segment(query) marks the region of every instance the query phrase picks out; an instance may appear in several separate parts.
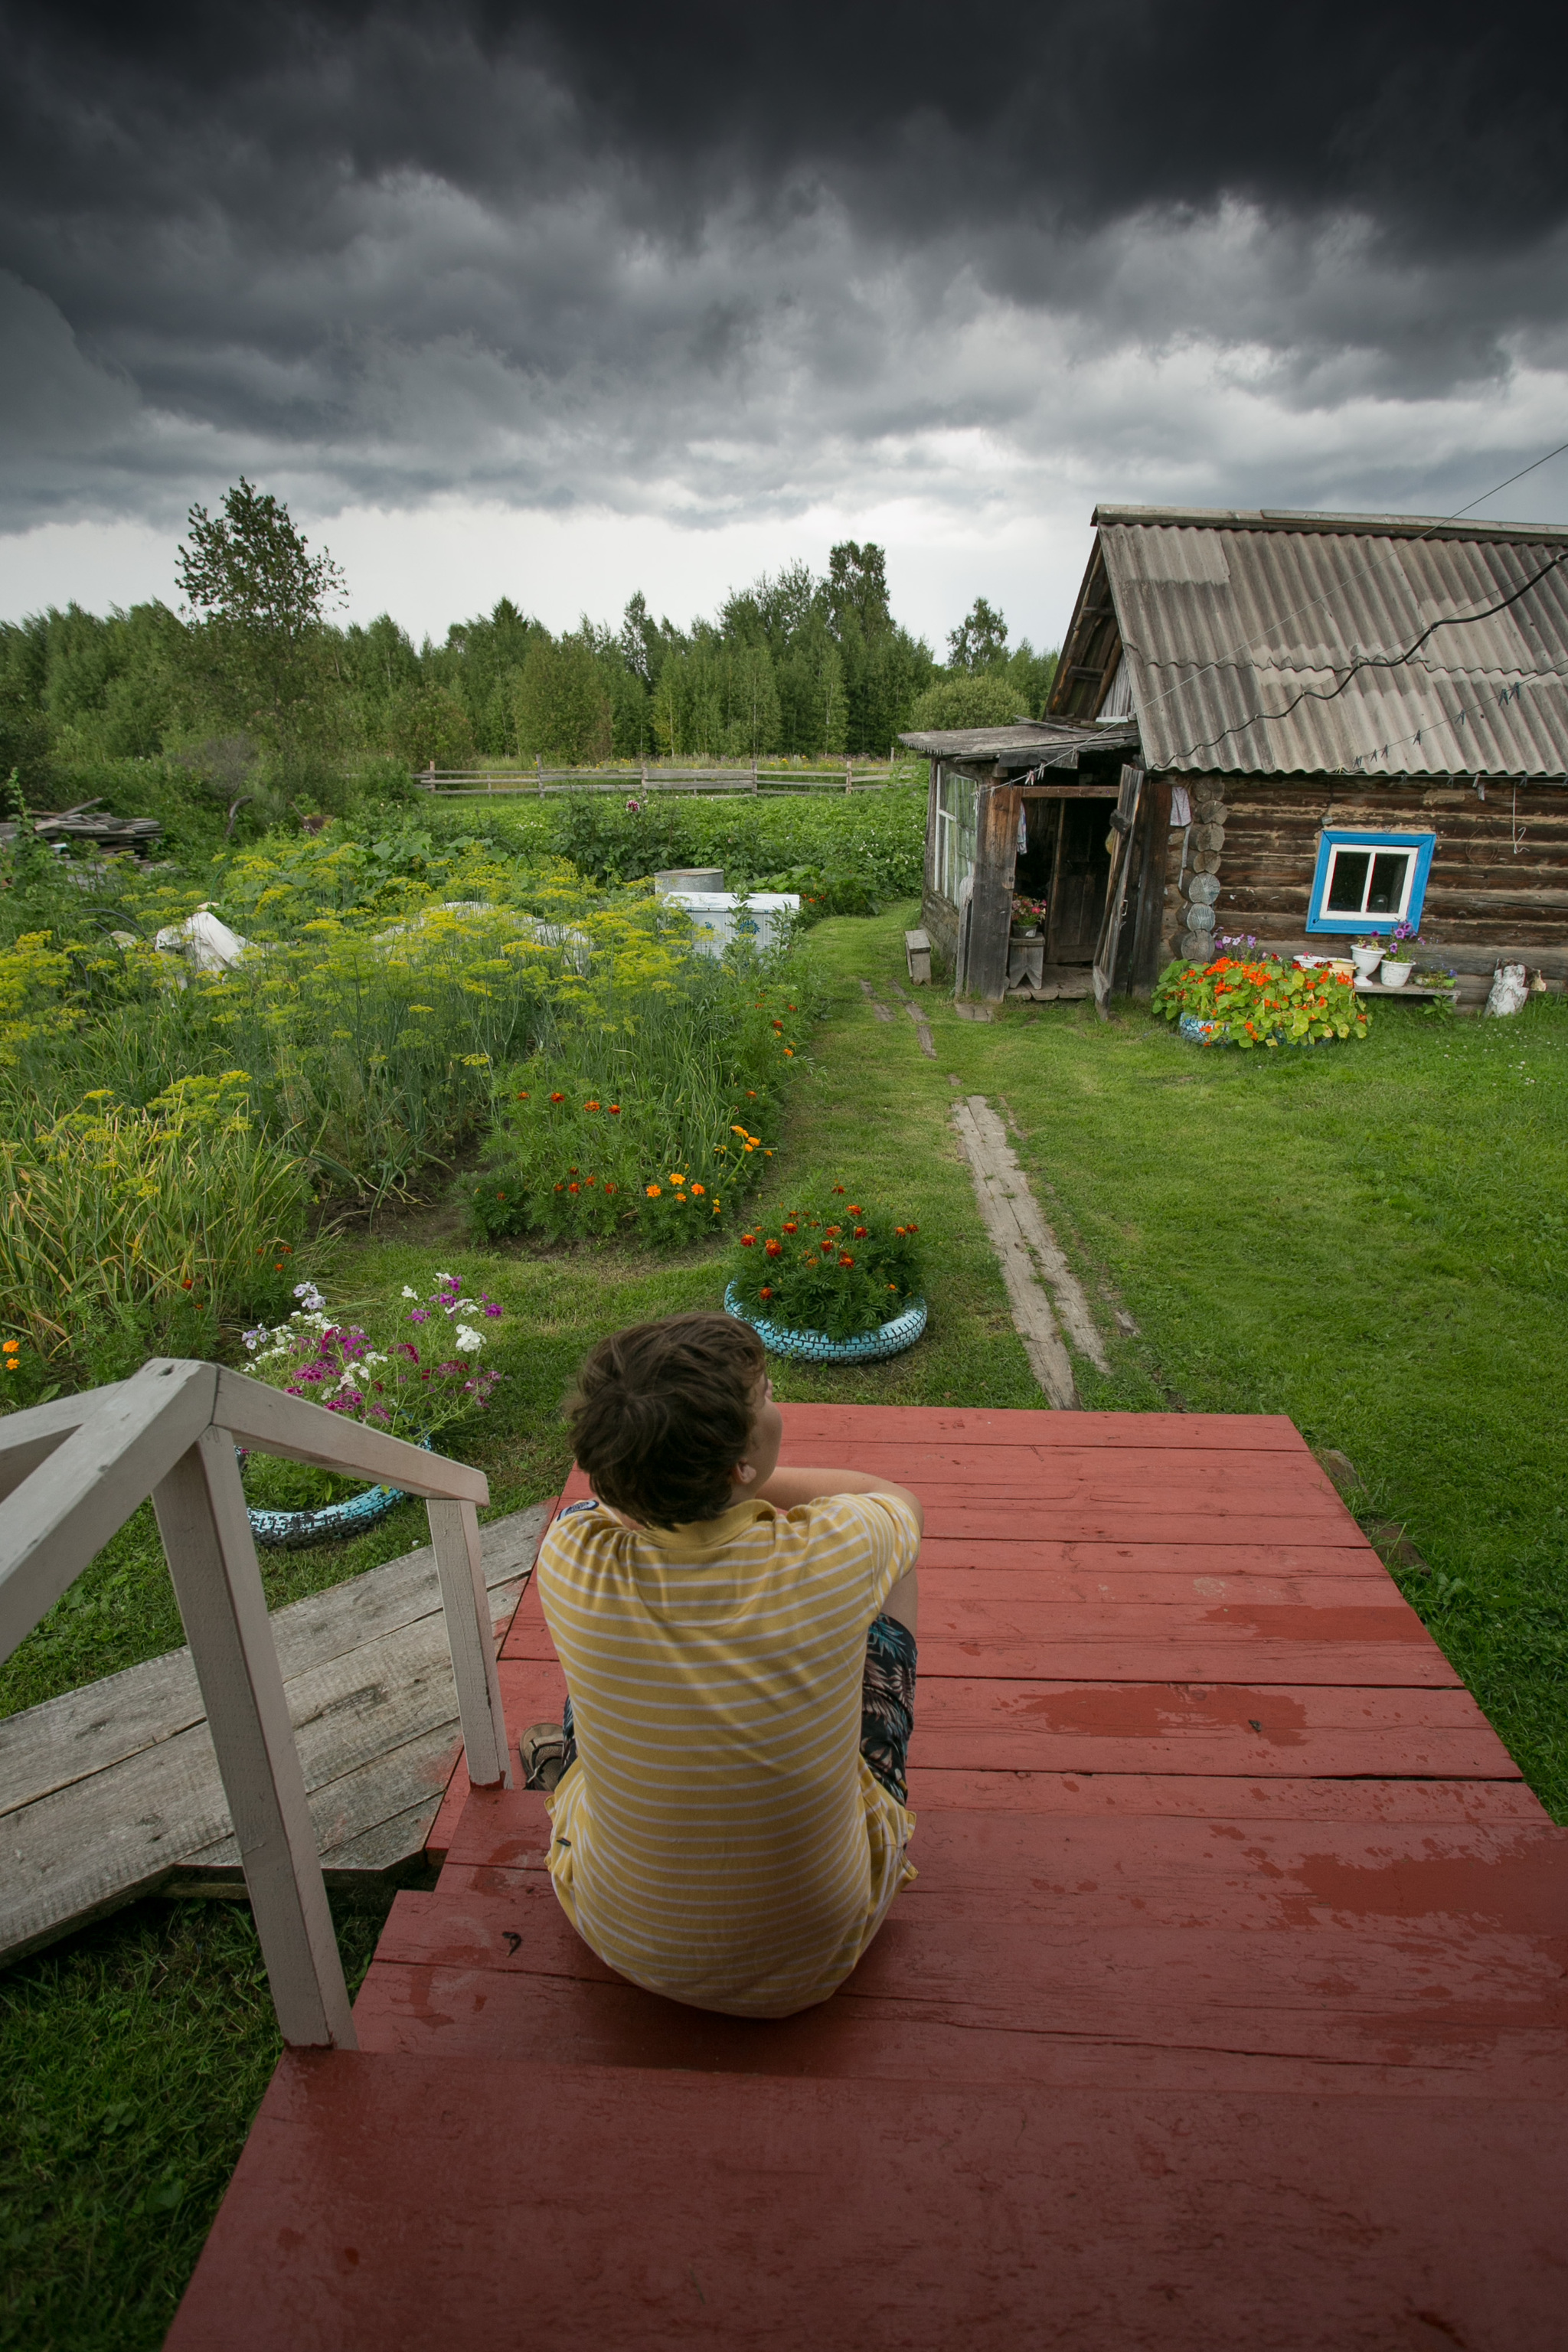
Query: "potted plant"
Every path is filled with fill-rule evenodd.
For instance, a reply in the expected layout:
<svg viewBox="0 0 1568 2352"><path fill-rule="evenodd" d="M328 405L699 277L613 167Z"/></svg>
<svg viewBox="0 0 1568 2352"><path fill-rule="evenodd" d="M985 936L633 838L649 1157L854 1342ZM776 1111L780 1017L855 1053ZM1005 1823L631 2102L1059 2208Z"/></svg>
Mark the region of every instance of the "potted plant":
<svg viewBox="0 0 1568 2352"><path fill-rule="evenodd" d="M727 1312L752 1324L771 1353L818 1362L856 1362L890 1356L913 1344L925 1328L927 1318L917 1223L849 1200L846 1185L835 1184L830 1192L772 1221L756 1223L740 1235L724 1299Z"/></svg>
<svg viewBox="0 0 1568 2352"><path fill-rule="evenodd" d="M1366 1035L1370 1018L1364 1000L1357 997L1352 983L1327 964L1286 965L1279 958L1220 956L1206 966L1176 961L1165 969L1154 989L1152 1010L1178 1024L1180 1034L1201 1046L1273 1047L1313 1045Z"/></svg>
<svg viewBox="0 0 1568 2352"><path fill-rule="evenodd" d="M1373 980L1384 953L1385 942L1380 935L1368 935L1352 941L1351 953L1357 979L1369 981Z"/></svg>
<svg viewBox="0 0 1568 2352"><path fill-rule="evenodd" d="M1416 958L1415 952L1422 945L1415 927L1401 921L1396 924L1383 951L1382 965L1382 981L1385 987L1399 988L1408 983Z"/></svg>
<svg viewBox="0 0 1568 2352"><path fill-rule="evenodd" d="M487 1402L501 1374L476 1363L487 1338L481 1325L500 1318L502 1309L487 1297L467 1297L458 1276L437 1275L438 1290L425 1299L405 1285L405 1335L378 1350L363 1327L330 1320L321 1291L307 1281L294 1288L301 1305L285 1323L244 1333L250 1375L311 1402L411 1443L428 1444L437 1430ZM268 1457L257 1463L247 1477L248 1512L254 1538L260 1545L292 1548L355 1536L377 1522L403 1498L402 1491Z"/></svg>
<svg viewBox="0 0 1568 2352"><path fill-rule="evenodd" d="M1048 911L1048 902L1034 900L1023 894L1015 894L1012 900L1011 934L1016 937L1034 936L1042 929Z"/></svg>

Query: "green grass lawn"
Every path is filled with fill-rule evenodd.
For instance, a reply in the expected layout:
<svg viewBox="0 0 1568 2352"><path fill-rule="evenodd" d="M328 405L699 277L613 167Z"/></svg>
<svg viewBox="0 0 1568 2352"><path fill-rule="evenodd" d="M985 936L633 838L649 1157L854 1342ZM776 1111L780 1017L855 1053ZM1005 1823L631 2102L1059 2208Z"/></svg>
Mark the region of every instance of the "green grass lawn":
<svg viewBox="0 0 1568 2352"><path fill-rule="evenodd" d="M938 1048L929 1062L904 1012L879 1023L858 983L901 981L904 913L821 925L810 943L829 981L830 1013L814 1037L759 1216L817 1175L916 1217L930 1248L931 1326L918 1348L889 1363L837 1371L779 1365L781 1397L1044 1407L1011 1321L951 1121L959 1095L981 1092L1008 1113L1045 1209L1104 1318L1111 1377L1079 1367L1085 1403L1123 1410L1282 1411L1318 1445L1343 1448L1367 1481L1369 1508L1403 1523L1432 1570L1400 1579L1555 1817L1568 1820L1568 1516L1561 1366L1568 1360L1568 1002L1544 998L1510 1023L1457 1022L1382 1005L1366 1044L1272 1055L1199 1052L1133 1007L1103 1026L1089 1006L1008 1007L993 1024L965 1022L936 990L921 998ZM0 2060L9 2107L0 2231L12 2268L0 2344L136 2350L159 2343L277 2048L247 1913L218 1905L145 1903L0 1978ZM617 1324L721 1299L721 1258L704 1251L658 1260L607 1246L473 1250L450 1213L437 1213L343 1244L330 1293L345 1305L458 1269L506 1307L497 1353L508 1381L460 1446L489 1474L497 1510L553 1492L567 1462L558 1403L584 1347ZM179 1623L152 1529L138 1517L16 1656L0 1680L6 1711L176 1643ZM423 1512L407 1505L356 1545L264 1558L273 1605L401 1552L422 1539ZM345 1956L363 1966L374 1926L360 1914L345 1924ZM1120 1334L1113 1302L1140 1327Z"/></svg>

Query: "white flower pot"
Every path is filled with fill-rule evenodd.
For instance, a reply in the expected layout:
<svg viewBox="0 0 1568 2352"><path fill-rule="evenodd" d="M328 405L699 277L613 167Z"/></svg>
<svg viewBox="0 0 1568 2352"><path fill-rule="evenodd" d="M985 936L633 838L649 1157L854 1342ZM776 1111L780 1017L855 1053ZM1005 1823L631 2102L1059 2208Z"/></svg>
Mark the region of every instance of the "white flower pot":
<svg viewBox="0 0 1568 2352"><path fill-rule="evenodd" d="M1413 968L1410 963L1392 962L1385 958L1383 962L1381 975L1383 983L1385 987L1397 988L1405 986L1409 981Z"/></svg>
<svg viewBox="0 0 1568 2352"><path fill-rule="evenodd" d="M1383 959L1384 951L1381 946L1371 948L1352 948L1352 955L1357 975L1363 979L1372 979Z"/></svg>

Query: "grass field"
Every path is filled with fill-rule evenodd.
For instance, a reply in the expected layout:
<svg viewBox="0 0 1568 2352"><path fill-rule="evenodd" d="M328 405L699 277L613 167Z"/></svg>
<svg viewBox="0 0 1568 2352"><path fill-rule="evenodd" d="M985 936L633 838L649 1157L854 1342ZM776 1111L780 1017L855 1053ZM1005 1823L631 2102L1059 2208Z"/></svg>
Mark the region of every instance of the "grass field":
<svg viewBox="0 0 1568 2352"><path fill-rule="evenodd" d="M1370 1507L1404 1524L1431 1569L1400 1580L1556 1818L1568 1820L1568 1508L1561 1367L1568 1359L1568 1002L1545 998L1509 1023L1455 1022L1383 1006L1366 1045L1270 1055L1200 1054L1134 1008L1100 1025L1089 1006L1008 1007L993 1024L964 1022L936 991L923 998L938 1055L926 1061L905 1013L879 1022L858 984L902 980L901 916L825 923L812 935L831 1002L795 1099L764 1211L816 1173L917 1217L931 1250L931 1329L907 1356L843 1372L778 1367L782 1397L1040 1406L952 1132L952 1102L981 1092L1011 1115L1024 1161L1105 1326L1111 1377L1079 1367L1085 1403L1121 1410L1282 1411L1318 1445L1343 1448L1364 1476ZM0 2345L136 2352L157 2344L243 2136L277 2046L247 1913L223 1906L147 1903L0 1978L0 2069L5 2108L0 2231L11 2273ZM503 1390L462 1449L489 1471L498 1509L552 1492L567 1458L557 1407L576 1360L595 1335L631 1319L720 1300L721 1265L704 1252L660 1261L606 1247L471 1250L446 1212L344 1246L334 1297L360 1297L457 1268L501 1299ZM134 1522L6 1669L0 1703L14 1707L176 1643L178 1622L151 1532ZM422 1514L408 1505L356 1546L270 1558L274 1605L419 1542ZM363 1914L344 1921L345 1958L363 1966L375 1922ZM1113 1301L1136 1319L1136 1337L1117 1331Z"/></svg>

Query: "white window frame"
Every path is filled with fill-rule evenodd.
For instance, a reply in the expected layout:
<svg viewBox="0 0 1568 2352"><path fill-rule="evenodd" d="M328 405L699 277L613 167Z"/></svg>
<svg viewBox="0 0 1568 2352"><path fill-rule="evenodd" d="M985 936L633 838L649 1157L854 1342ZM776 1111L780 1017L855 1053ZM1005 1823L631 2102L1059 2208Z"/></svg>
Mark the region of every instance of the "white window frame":
<svg viewBox="0 0 1568 2352"><path fill-rule="evenodd" d="M1321 833L1306 929L1310 933L1370 935L1392 931L1401 922L1419 926L1436 835L1423 832L1377 832L1334 828ZM1406 859L1398 908L1384 913L1329 908L1333 876L1342 854L1368 855L1367 890L1370 887L1378 854L1402 853Z"/></svg>

